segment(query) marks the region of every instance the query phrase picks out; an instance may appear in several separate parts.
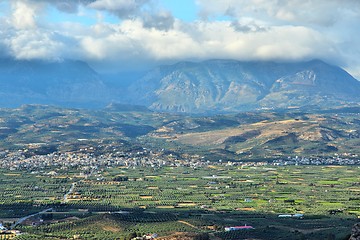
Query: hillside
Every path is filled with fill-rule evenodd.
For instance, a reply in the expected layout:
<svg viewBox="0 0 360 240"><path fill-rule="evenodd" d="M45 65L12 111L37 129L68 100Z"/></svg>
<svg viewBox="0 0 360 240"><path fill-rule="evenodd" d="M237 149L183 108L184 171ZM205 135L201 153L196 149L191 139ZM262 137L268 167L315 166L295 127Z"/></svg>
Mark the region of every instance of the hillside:
<svg viewBox="0 0 360 240"><path fill-rule="evenodd" d="M89 108L101 103L111 101L111 95L109 89L100 78L98 74L86 63L81 61L67 60L50 62L37 60L24 60L0 59L0 106L12 107L24 104L54 104L62 106L84 106Z"/></svg>
<svg viewBox="0 0 360 240"><path fill-rule="evenodd" d="M184 154L198 154L210 160L226 159L233 160L260 159L266 158L271 159L288 156L312 156L359 155L360 133L359 108L344 108L322 113L309 113L292 110L284 112L246 112L235 114L208 116L193 116L152 112L139 107L131 108L122 105L96 110L69 109L37 105L25 105L17 109L0 109L0 150L4 151L8 149L27 149L31 152L71 151L76 149L93 147L99 151L106 151L108 143L125 145L132 149L142 146L152 149L165 149L175 155L180 156Z"/></svg>
<svg viewBox="0 0 360 240"><path fill-rule="evenodd" d="M18 107L24 104L48 104L66 107L99 108L116 102L118 108L128 108L137 104L136 108L148 108L153 111L166 112L213 114L264 109L283 109L297 107L314 107L319 109L354 104L359 102L360 83L340 67L333 66L319 60L291 63L263 62L243 62L232 60L210 60L202 62L180 62L174 65L160 66L146 73L136 72L119 74L109 76L99 74L85 62L72 60L53 61L0 59L0 107Z"/></svg>
<svg viewBox="0 0 360 240"><path fill-rule="evenodd" d="M315 105L319 107L324 107L340 105L346 102L359 102L360 83L340 67L333 66L319 60L295 63L257 62L243 62L228 60L210 60L198 63L190 62L182 62L174 65L158 67L133 84L130 88L131 95L131 102L147 106L151 109L159 111L199 113L210 112L228 112L242 110L252 110L260 108L277 108L298 107Z"/></svg>

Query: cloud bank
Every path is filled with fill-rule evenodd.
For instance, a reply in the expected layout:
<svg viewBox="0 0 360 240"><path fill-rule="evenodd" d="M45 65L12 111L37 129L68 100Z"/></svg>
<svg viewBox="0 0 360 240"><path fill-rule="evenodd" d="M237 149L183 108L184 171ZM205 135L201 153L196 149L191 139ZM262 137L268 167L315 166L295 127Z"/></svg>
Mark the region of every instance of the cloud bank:
<svg viewBox="0 0 360 240"><path fill-rule="evenodd" d="M359 36L360 10L360 2L356 0L339 1L333 0L291 0L287 1L277 0L196 0L199 14L198 19L192 22L184 21L179 17L175 18L170 9L163 8L160 0L37 0L2 0L0 3L9 5L9 12L0 17L0 40L1 54L20 59L52 59L73 58L85 60L102 66L106 65L127 68L139 67L183 60L198 60L218 58L245 60L266 60L291 61L318 58L341 65L360 77L360 62L358 58L360 51L360 45L355 36ZM65 16L88 14L109 15L118 17L118 22L108 22L102 18L94 23L72 22L70 18L52 23L48 15L49 9L54 9Z"/></svg>

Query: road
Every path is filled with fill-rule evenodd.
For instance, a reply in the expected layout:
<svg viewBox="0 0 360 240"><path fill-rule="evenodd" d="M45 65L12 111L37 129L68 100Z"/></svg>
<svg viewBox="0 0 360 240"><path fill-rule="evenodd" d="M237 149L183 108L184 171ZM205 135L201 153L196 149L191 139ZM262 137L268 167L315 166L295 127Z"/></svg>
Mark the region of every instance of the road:
<svg viewBox="0 0 360 240"><path fill-rule="evenodd" d="M68 196L73 193L75 186L77 183L82 181L83 180L78 180L80 181L74 182L72 183L70 188L69 190L63 197L62 203L66 203L69 202ZM93 168L89 174L88 173L88 177L89 177L93 174L94 170Z"/></svg>
<svg viewBox="0 0 360 240"><path fill-rule="evenodd" d="M49 212L53 210L53 208L50 208L46 209L37 213L32 214L21 218L13 224L12 224L10 228L11 230L15 228L13 227L15 227L23 222L28 219L35 216L40 215L44 213Z"/></svg>
<svg viewBox="0 0 360 240"><path fill-rule="evenodd" d="M44 213L49 212L53 210L53 208L49 208L44 210L43 210L37 213L32 214L21 218L15 222L15 223L10 226L10 229L14 229L15 227L23 222L28 219L35 216L40 215ZM70 188L68 192L63 196L63 203L66 203L70 200L68 200L68 195L72 194L74 190L76 183L75 181L74 183L72 183Z"/></svg>
<svg viewBox="0 0 360 240"><path fill-rule="evenodd" d="M15 227L23 222L28 219L35 216L40 215L44 213L49 212L53 210L53 208L50 208L46 209L37 213L32 214L21 218L13 224L10 226L10 230L14 229ZM78 182L73 182L69 190L66 194L64 194L63 198L62 203L67 203L69 201L68 196L73 193L75 187L77 183ZM93 169L90 174L89 174L90 176L93 172Z"/></svg>
<svg viewBox="0 0 360 240"><path fill-rule="evenodd" d="M77 182L73 182L71 185L70 189L69 190L66 194L64 194L63 198L62 203L67 203L69 201L68 196L73 193L76 183Z"/></svg>

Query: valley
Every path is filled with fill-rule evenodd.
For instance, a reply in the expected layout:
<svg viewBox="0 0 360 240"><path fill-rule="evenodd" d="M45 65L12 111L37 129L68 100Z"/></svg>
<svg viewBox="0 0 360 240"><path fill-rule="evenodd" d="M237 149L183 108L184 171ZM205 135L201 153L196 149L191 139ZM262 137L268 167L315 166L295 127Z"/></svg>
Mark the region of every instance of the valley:
<svg viewBox="0 0 360 240"><path fill-rule="evenodd" d="M0 236L10 239L132 239L136 236L156 236L160 239L170 239L178 237L185 239L232 239L247 238L266 239L269 234L277 239L346 239L359 216L359 186L360 162L358 145L360 140L358 107L325 109L321 112L294 108L278 111L245 112L221 115L189 115L154 112L142 107L135 106L113 105L103 109L90 110L39 105L26 105L16 109L1 109L0 190L3 194L0 200L0 219L4 226L12 229L3 232ZM248 230L230 231L225 229L237 226L252 228Z"/></svg>
<svg viewBox="0 0 360 240"><path fill-rule="evenodd" d="M359 221L360 127L359 82L342 69L319 60L292 63L224 60L209 60L201 62L184 62L160 66L142 74L130 74L118 81L104 79L85 62L68 60L50 62L1 59L0 64L0 107L0 221L1 225L0 239L155 239L224 240L247 239L332 239L347 240L352 226Z"/></svg>
<svg viewBox="0 0 360 240"><path fill-rule="evenodd" d="M1 190L3 194L0 200L1 220L5 226L24 216L31 216L13 228L23 232L14 239L129 239L133 233L139 236L156 234L161 239L177 232L188 232L193 234L191 239L201 236L211 239L229 239L248 238L267 239L268 234L279 239L325 239L330 236L337 239L346 239L353 224L357 222L360 214L359 203L359 168L347 166L255 166L233 166L225 164L210 164L206 166L199 166L127 167L123 166L108 168L100 166L90 174L83 171L53 168L33 172L0 170ZM251 226L251 230L226 231L225 226ZM67 200L63 201L64 193Z"/></svg>
<svg viewBox="0 0 360 240"><path fill-rule="evenodd" d="M294 0L184 0L0 0L0 240L360 240L360 41L355 37L360 35L360 1Z"/></svg>

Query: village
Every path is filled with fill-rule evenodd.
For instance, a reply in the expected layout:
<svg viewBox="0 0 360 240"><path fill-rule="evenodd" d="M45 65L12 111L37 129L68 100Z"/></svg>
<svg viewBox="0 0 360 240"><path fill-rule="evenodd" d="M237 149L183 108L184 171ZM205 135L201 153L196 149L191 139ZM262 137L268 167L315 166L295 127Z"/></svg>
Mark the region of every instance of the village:
<svg viewBox="0 0 360 240"><path fill-rule="evenodd" d="M316 220L324 221L321 231L326 232L335 221L342 226L351 226L359 215L357 192L359 161L355 156L336 156L327 158L292 156L270 161L247 162L220 160L213 162L199 155L180 155L161 149L137 148L136 151L115 151L101 154L91 149L75 152L56 152L44 155L28 155L25 150L1 152L2 190L2 219L9 219L2 226L3 235L8 239L21 233L44 234L51 232L72 239L79 234L81 239L86 239L87 234L99 235L106 234L113 236L120 234L117 229L124 229L123 237L128 235L136 230L137 235L133 239L156 239L153 234L165 235L170 227L175 231L196 232L206 231L224 239L230 236L265 236L266 231L276 231L285 235L293 229L310 228L317 227ZM94 231L92 227L94 223L101 227L105 227L106 231ZM319 171L327 173L319 176ZM314 205L313 200L320 201Z"/></svg>
<svg viewBox="0 0 360 240"><path fill-rule="evenodd" d="M58 169L65 170L72 168L80 168L89 171L102 167L111 167L122 166L132 168L140 167L159 168L165 166L198 168L211 165L236 166L262 166L269 165L275 166L298 165L360 165L360 158L356 155L341 156L335 155L332 157L312 157L292 156L266 160L228 161L221 160L215 161L209 161L197 154L190 155L188 154L176 154L170 153L163 149L157 150L151 150L143 147L142 150L134 151L121 151L98 154L92 149L82 149L78 152L56 152L44 155L40 155L26 156L27 150L7 151L0 152L0 168L12 170L23 170L30 171L42 169L50 169L54 167Z"/></svg>

